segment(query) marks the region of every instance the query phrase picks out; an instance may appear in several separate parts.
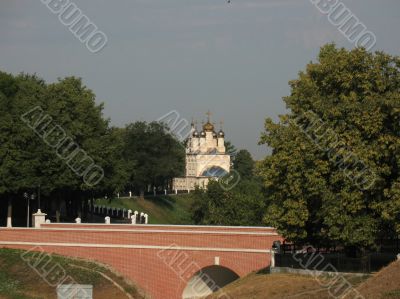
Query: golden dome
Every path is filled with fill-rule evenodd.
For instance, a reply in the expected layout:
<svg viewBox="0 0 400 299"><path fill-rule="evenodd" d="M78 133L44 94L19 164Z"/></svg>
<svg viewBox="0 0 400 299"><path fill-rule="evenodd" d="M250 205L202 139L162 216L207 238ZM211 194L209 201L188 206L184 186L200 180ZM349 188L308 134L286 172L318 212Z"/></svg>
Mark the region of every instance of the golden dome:
<svg viewBox="0 0 400 299"><path fill-rule="evenodd" d="M214 125L212 123L208 122L203 125L203 130L206 131L214 131Z"/></svg>
<svg viewBox="0 0 400 299"><path fill-rule="evenodd" d="M209 111L205 114L208 116L207 119L207 124L206 122L203 126L203 131L209 131L213 132L214 130L214 126L210 121L211 112Z"/></svg>

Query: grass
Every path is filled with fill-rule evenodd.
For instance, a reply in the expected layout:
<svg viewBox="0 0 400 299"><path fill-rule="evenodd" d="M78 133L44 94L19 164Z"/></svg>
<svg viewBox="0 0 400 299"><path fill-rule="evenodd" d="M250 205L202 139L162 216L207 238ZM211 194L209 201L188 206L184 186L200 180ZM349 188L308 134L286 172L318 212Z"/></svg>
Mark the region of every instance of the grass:
<svg viewBox="0 0 400 299"><path fill-rule="evenodd" d="M341 278L336 281L328 276L315 277L306 275L285 274L281 273L272 274L268 274L268 271L259 271L237 280L226 286L217 292L206 297L208 299L216 299L224 293L235 299L262 299L267 298L272 299L285 298L308 299L324 299L333 298L331 294L335 294L337 298L350 299L354 298L357 294L362 295L356 298L375 299L400 298L400 261L395 261L382 269L378 272L372 275L354 275L348 274L338 276ZM347 288L346 282L348 282L352 289Z"/></svg>
<svg viewBox="0 0 400 299"><path fill-rule="evenodd" d="M144 298L134 285L126 280L111 269L105 266L96 263L78 259L74 259L52 254L43 254L39 252L0 248L0 299L48 299L56 297L56 288L59 283L69 283L88 284L93 286L93 293L95 298L103 299L110 298L126 298L126 295L117 288L108 280L103 277L100 272L106 275L123 288L125 292L131 295L135 298Z"/></svg>
<svg viewBox="0 0 400 299"><path fill-rule="evenodd" d="M400 298L400 262L398 259L382 269L361 285L358 289L365 299L373 299Z"/></svg>
<svg viewBox="0 0 400 299"><path fill-rule="evenodd" d="M191 195L185 194L179 194L177 195L172 195L151 197L147 197L144 199L140 199L137 197L128 198L130 197L113 198L110 203L109 199L97 199L94 204L116 208L121 208L130 209L133 211L143 212L149 214L149 223L152 224L193 224L190 215L190 207L192 203Z"/></svg>
<svg viewBox="0 0 400 299"><path fill-rule="evenodd" d="M252 273L245 277L237 280L215 293L206 297L208 299L216 299L224 293L229 295L228 298L243 299L262 299L266 298L271 299L291 298L302 299L312 299L333 298L329 294L329 290L327 286L332 286L331 290L335 290L338 285L334 279L327 277L319 277L318 280L312 276L283 273L268 274L268 271L260 271L256 273ZM367 278L349 275L344 278L353 286L357 286Z"/></svg>
<svg viewBox="0 0 400 299"><path fill-rule="evenodd" d="M397 290L388 291L390 292L385 292L384 295L386 298L400 298L400 289L395 289Z"/></svg>

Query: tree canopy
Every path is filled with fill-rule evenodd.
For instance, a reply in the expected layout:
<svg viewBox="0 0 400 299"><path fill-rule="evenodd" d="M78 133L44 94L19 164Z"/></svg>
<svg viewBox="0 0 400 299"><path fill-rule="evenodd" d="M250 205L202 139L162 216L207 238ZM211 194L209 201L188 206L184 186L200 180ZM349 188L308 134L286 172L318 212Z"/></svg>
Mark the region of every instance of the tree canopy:
<svg viewBox="0 0 400 299"><path fill-rule="evenodd" d="M195 224L212 225L239 225L244 226L261 225L265 206L264 198L262 193L260 184L258 182L249 180L241 180L233 189L227 190L222 187L218 181L211 181L208 185L207 190L203 189L197 189L192 193L193 203L191 210L192 218Z"/></svg>
<svg viewBox="0 0 400 299"><path fill-rule="evenodd" d="M147 123L145 122L136 122L125 127L125 136L124 157L127 162L129 177L129 185L135 189L140 191L142 196L147 186L161 186L166 188L170 185L173 178L183 174L185 157L184 156L184 146L174 136L170 134L165 124L156 122Z"/></svg>
<svg viewBox="0 0 400 299"><path fill-rule="evenodd" d="M336 48L332 43L321 48L317 62L309 63L304 71L300 72L298 78L290 82L291 94L283 99L290 112L280 116L278 124L267 118L260 142L272 148L272 154L266 157L260 164L258 170L263 179L267 194L267 208L264 219L265 223L276 227L287 239L301 243L326 244L332 243L367 248L375 244L375 240L381 237L392 237L400 233L400 180L399 176L400 154L400 59L381 52L371 53L359 47L351 51Z"/></svg>
<svg viewBox="0 0 400 299"><path fill-rule="evenodd" d="M240 149L235 155L234 168L239 174L241 178L248 179L254 176L254 169L255 163L251 156L250 152L244 149Z"/></svg>
<svg viewBox="0 0 400 299"><path fill-rule="evenodd" d="M13 200L15 204L25 204L23 192L36 192L39 186L48 212L54 201L59 210L60 200L66 203L68 212L73 219L80 214L82 202L99 195L110 194L130 189L132 185L144 189L146 185L163 186L174 176L179 174L183 169L184 148L168 131L164 124L139 122L133 123L124 128L112 127L103 115L103 104L98 104L94 93L83 84L81 78L67 77L49 85L35 75L22 74L15 76L0 71L0 199ZM85 166L96 165L101 171L102 175L96 184L88 184Z"/></svg>
<svg viewBox="0 0 400 299"><path fill-rule="evenodd" d="M235 147L228 141L229 147L234 158L233 167L232 171L224 177L219 178L219 180L211 180L206 189L197 189L191 194L193 201L191 212L193 222L197 224L212 225L239 225L246 226L257 225L262 225L263 216L265 208L265 196L262 191L262 185L260 179L254 172L254 162L249 152L244 149L237 151ZM228 178L235 177L232 181Z"/></svg>

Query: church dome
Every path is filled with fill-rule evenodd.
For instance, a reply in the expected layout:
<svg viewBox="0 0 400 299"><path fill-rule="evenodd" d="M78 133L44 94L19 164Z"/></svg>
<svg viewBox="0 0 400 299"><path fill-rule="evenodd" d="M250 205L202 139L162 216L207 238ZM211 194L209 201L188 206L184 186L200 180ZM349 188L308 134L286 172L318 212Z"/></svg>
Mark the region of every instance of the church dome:
<svg viewBox="0 0 400 299"><path fill-rule="evenodd" d="M214 125L208 121L208 122L203 125L203 130L206 131L214 131Z"/></svg>
<svg viewBox="0 0 400 299"><path fill-rule="evenodd" d="M216 138L217 138L217 133L215 132L213 132L213 137Z"/></svg>
<svg viewBox="0 0 400 299"><path fill-rule="evenodd" d="M220 137L224 137L224 133L221 129L218 133L219 138Z"/></svg>
<svg viewBox="0 0 400 299"><path fill-rule="evenodd" d="M196 130L195 130L192 135L194 137L198 137L199 135L198 131Z"/></svg>
<svg viewBox="0 0 400 299"><path fill-rule="evenodd" d="M201 137L205 137L206 135L207 134L203 131L201 131L200 135Z"/></svg>

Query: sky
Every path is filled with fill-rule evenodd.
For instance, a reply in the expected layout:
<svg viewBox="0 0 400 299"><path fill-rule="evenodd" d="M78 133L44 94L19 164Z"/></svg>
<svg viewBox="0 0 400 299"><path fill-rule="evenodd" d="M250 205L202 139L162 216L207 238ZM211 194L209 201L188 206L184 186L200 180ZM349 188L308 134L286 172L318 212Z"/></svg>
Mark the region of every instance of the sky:
<svg viewBox="0 0 400 299"><path fill-rule="evenodd" d="M93 53L59 21L58 16L39 0L0 0L0 70L15 74L22 72L35 73L50 83L67 76L81 77L85 85L94 91L98 103L104 103L104 113L114 126L122 126L135 121L154 121L174 110L180 117L190 122L193 118L199 122L206 119L206 112L210 110L219 130L220 119L224 122L225 135L237 148L249 150L255 159L262 159L270 151L265 145L259 146L258 141L267 117L277 120L279 115L287 112L282 97L291 94L288 84L311 61L315 61L320 47L329 42L335 42L338 46L350 49L356 46L346 38L310 0L231 0L231 4L224 0L108 0L63 1L73 2L107 37L107 44L100 52ZM399 56L400 0L338 0L376 36L376 44L372 51L381 50Z"/></svg>

